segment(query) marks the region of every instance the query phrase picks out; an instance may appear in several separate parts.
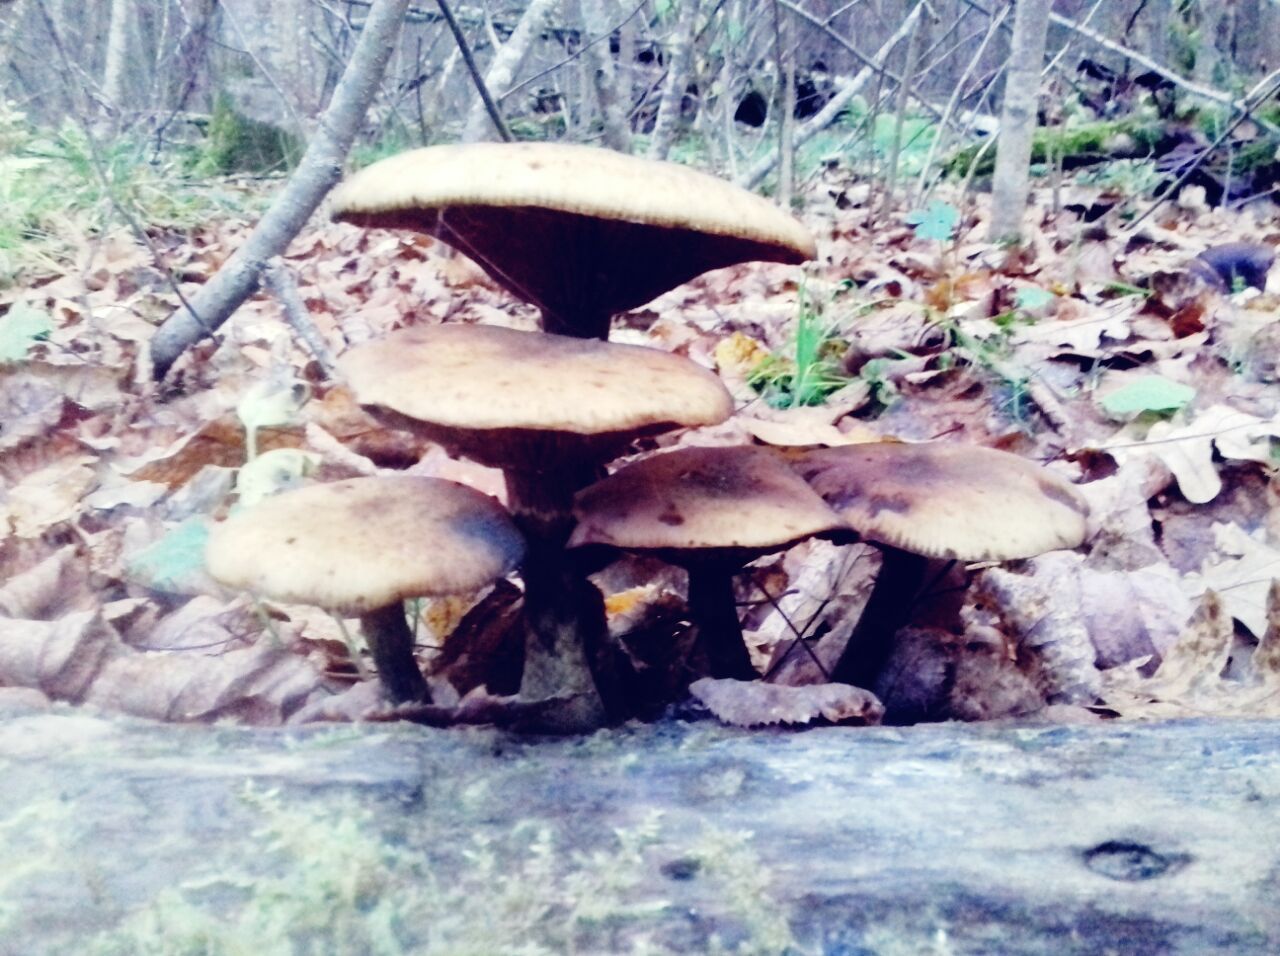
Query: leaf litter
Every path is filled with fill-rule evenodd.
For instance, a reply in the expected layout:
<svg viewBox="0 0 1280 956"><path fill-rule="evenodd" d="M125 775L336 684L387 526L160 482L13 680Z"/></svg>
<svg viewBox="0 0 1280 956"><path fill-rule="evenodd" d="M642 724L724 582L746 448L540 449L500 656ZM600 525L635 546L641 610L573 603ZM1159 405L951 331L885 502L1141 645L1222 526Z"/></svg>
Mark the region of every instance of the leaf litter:
<svg viewBox="0 0 1280 956"><path fill-rule="evenodd" d="M881 439L972 441L1050 463L1079 482L1094 508L1093 535L1080 553L949 572L952 596L923 602L901 640L888 713L978 718L1081 705L1132 719L1179 713L1276 715L1280 518L1270 496L1263 522L1231 493L1244 480L1274 490L1280 422L1274 355L1280 335L1274 292L1232 294L1195 280L1189 262L1199 250L1231 238L1274 244L1265 222L1244 211L1197 222L1194 210L1170 205L1134 236L1082 223L1044 208L1028 251L1016 258L982 241L983 211L950 199L879 225L833 172L810 192L807 219L821 239L821 261L805 269L742 265L706 274L616 321L619 338L679 351L720 370L742 407L728 425L659 439L657 444L831 445ZM315 610L258 605L225 593L202 573L201 535L238 497L300 482L403 470L451 477L501 495L501 476L368 419L341 385L320 376L272 299L260 293L158 386L145 375L147 340L178 302L145 248L121 231L82 241L74 268L32 274L21 292L0 292L0 685L165 720L233 719L251 723L351 719L380 713L361 648ZM448 320L535 327L537 315L502 292L470 261L425 238L313 223L286 254L315 329L334 353L403 324ZM830 547L806 546L754 566L740 580L748 639L773 683L734 688L699 685L707 705L742 725L879 718L878 706L849 691L815 689L851 631L876 564L839 574ZM819 404L769 409L751 379L764 360L794 353L796 318L804 302L819 311L826 348L846 380ZM169 261L189 294L246 238L243 223L215 223L163 238ZM611 601L611 629L623 639L679 617L680 587L634 582ZM470 716L500 715L504 698L470 686ZM427 671L439 650L423 641L418 650ZM243 470L253 445L267 463Z"/></svg>

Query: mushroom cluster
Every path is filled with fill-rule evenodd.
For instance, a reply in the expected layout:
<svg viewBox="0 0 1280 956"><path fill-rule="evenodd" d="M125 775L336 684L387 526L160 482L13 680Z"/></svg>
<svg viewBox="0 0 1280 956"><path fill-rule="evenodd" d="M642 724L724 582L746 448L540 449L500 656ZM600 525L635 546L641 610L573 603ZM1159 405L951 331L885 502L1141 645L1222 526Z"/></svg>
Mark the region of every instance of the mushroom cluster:
<svg viewBox="0 0 1280 956"><path fill-rule="evenodd" d="M400 603L405 597L473 589L516 569L523 584L521 699L539 703L540 730L581 731L629 715L625 656L608 642L603 600L587 574L618 550L652 555L688 570L688 606L709 675L746 681L759 677L743 639L731 580L747 563L813 536L872 542L883 552L882 572L834 678L869 687L931 558L1002 560L1078 545L1084 537L1084 504L1072 486L1012 454L952 445L886 443L791 452L755 446L680 449L641 458L606 474L607 466L643 436L723 422L734 410L719 377L679 354L607 341L611 317L710 269L755 259L796 264L815 255L813 240L799 223L761 198L685 167L561 144L482 144L425 148L376 163L351 178L333 195L333 217L363 226L413 229L440 238L475 259L501 286L542 311L541 332L463 324L409 325L345 353L338 366L360 405L390 427L413 431L449 451L504 471L509 512L479 493L430 479L363 479L289 492L229 520L213 536L208 562L216 578L256 592L360 615L383 685L395 702L429 698Z"/></svg>
<svg viewBox="0 0 1280 956"><path fill-rule="evenodd" d="M361 406L390 426L411 430L460 455L503 470L512 519L523 539L522 577L525 633L521 697L531 700L559 699L564 704L540 711L546 730L589 730L629 710L616 691L601 595L587 579L587 568L565 545L572 531L574 494L603 474L605 465L643 435L725 421L734 407L719 377L686 358L656 349L607 342L611 318L708 270L746 261L802 262L814 255L814 240L797 221L752 193L691 169L580 146L528 143L430 147L378 162L350 178L332 196L333 218L367 227L408 228L433 235L472 257L502 286L542 310L542 333L471 325L410 325L345 353L338 366ZM422 700L427 691L415 664L406 658L403 615L362 601L330 602L336 609L361 614L384 686L393 700ZM295 551L316 547L309 538L291 538L281 556L278 530L258 517L299 493L289 493L226 524L210 553L210 568L226 583L277 596L265 573L237 574L220 555L246 545L245 528L260 533L253 545L287 564ZM397 532L421 548L435 549L435 532L404 519ZM354 547L335 555L336 567L361 562L367 553ZM320 592L289 591L288 596L325 604ZM419 593L443 593L432 585L418 581ZM386 599L393 605L409 593L399 588ZM402 490L382 483L390 499ZM337 520L326 511L314 524ZM344 574L327 565L324 575Z"/></svg>

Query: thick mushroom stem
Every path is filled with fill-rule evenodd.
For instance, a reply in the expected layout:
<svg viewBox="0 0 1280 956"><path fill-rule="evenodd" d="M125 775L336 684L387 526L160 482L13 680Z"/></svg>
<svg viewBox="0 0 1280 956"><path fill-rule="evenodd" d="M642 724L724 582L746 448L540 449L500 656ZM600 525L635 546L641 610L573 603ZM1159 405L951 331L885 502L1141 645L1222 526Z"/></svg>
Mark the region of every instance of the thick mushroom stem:
<svg viewBox="0 0 1280 956"><path fill-rule="evenodd" d="M414 637L408 625L402 602L397 602L364 614L360 618L365 638L372 654L379 677L388 697L396 704L409 702L430 703L431 697L427 684L413 655Z"/></svg>
<svg viewBox="0 0 1280 956"><path fill-rule="evenodd" d="M710 677L755 680L760 676L752 664L742 633L733 585L733 575L737 568L714 564L693 565L689 570L688 607L698 632L698 639L707 657Z"/></svg>
<svg viewBox="0 0 1280 956"><path fill-rule="evenodd" d="M606 310L597 308L583 308L571 314L560 314L543 307L542 312L542 324L545 332L579 338L593 338L603 340L608 340L613 315Z"/></svg>
<svg viewBox="0 0 1280 956"><path fill-rule="evenodd" d="M880 544L882 563L870 595L854 630L831 674L832 681L870 689L886 663L893 647L894 636L908 621L916 598L924 581L928 565L928 558L891 546Z"/></svg>
<svg viewBox="0 0 1280 956"><path fill-rule="evenodd" d="M569 556L564 546L573 523L571 508L574 493L591 479L568 468L564 473L546 474L511 471L506 472L509 505L528 545L520 572L525 588L524 605L527 630L521 696L532 701L559 697L568 699L564 705L546 713L545 729L567 732L593 730L607 723L610 716L599 688L593 664L601 655L607 628L602 597Z"/></svg>

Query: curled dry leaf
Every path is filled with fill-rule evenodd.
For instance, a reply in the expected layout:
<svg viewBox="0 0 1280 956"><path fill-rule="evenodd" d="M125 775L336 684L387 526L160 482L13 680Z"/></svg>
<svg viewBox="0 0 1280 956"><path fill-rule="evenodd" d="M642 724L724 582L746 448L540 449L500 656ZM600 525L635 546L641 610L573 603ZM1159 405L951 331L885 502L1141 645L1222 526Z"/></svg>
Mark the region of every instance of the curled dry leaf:
<svg viewBox="0 0 1280 956"><path fill-rule="evenodd" d="M729 679L701 678L690 685L690 693L724 723L744 727L771 725L803 725L822 719L834 724L876 725L883 717L883 706L871 691L844 684L834 683L793 687L753 681L748 682Z"/></svg>
<svg viewBox="0 0 1280 956"><path fill-rule="evenodd" d="M34 472L10 489L3 507L3 520L19 537L35 537L44 533L53 525L69 520L79 512L84 495L95 483L94 471L86 464L94 460L89 455L60 461Z"/></svg>
<svg viewBox="0 0 1280 956"><path fill-rule="evenodd" d="M1269 617L1271 624L1253 651L1244 681L1223 676L1232 653L1234 634L1232 618L1219 595L1211 590L1205 592L1188 628L1151 677L1142 676L1139 661L1104 672L1103 704L1123 717L1145 719L1198 716L1280 717L1280 620L1280 588L1270 588Z"/></svg>
<svg viewBox="0 0 1280 956"><path fill-rule="evenodd" d="M1213 528L1215 551L1206 556L1199 572L1186 575L1183 582L1186 591L1192 598L1211 590L1217 593L1227 613L1240 622L1255 636L1262 636L1267 625L1267 595L1274 581L1280 577L1280 551L1267 542L1262 532L1251 535L1235 524L1216 523Z"/></svg>
<svg viewBox="0 0 1280 956"><path fill-rule="evenodd" d="M183 722L231 718L258 725L279 725L321 691L321 675L302 657L264 641L252 646L237 648L216 656L186 652L167 653L126 651L111 658L89 688L84 700L117 712L156 719Z"/></svg>
<svg viewBox="0 0 1280 956"><path fill-rule="evenodd" d="M69 605L80 602L75 599L94 598L88 588L86 569L76 559L76 547L68 544L33 567L8 579L0 588L0 616L38 620L52 613L64 613L72 609Z"/></svg>
<svg viewBox="0 0 1280 956"><path fill-rule="evenodd" d="M0 618L0 685L34 688L55 699L80 703L107 662L125 651L117 635L96 611L84 611L66 615L55 621L40 621Z"/></svg>

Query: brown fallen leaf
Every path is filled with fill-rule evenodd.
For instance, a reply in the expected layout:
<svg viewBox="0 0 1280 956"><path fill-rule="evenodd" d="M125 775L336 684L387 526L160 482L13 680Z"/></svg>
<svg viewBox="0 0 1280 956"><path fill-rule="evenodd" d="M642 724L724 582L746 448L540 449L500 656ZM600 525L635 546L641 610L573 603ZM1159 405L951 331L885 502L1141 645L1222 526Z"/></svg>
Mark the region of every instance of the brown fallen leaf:
<svg viewBox="0 0 1280 956"><path fill-rule="evenodd" d="M874 725L880 723L884 708L874 694L864 689L837 683L792 687L753 681L748 682L729 679L701 678L690 685L689 692L721 721L734 726L749 727L780 724L785 725L808 724L820 719L836 724Z"/></svg>
<svg viewBox="0 0 1280 956"><path fill-rule="evenodd" d="M125 651L118 637L97 611L83 611L66 615L55 621L40 621L0 618L0 685L34 688L55 699L80 703L107 662Z"/></svg>
<svg viewBox="0 0 1280 956"><path fill-rule="evenodd" d="M1193 619L1178 643L1166 654L1159 668L1148 678L1139 671L1144 662L1135 662L1103 672L1102 706L1126 718L1146 719L1197 716L1280 717L1280 585L1270 588L1268 613L1269 625L1258 645L1254 648L1243 679L1224 676L1232 653L1235 631L1232 618L1218 594L1211 590L1205 592Z"/></svg>
<svg viewBox="0 0 1280 956"><path fill-rule="evenodd" d="M86 597L91 605L96 598L88 588L86 568L76 560L77 548L72 545L66 545L33 567L8 579L0 588L0 616L40 620L52 612L65 613Z"/></svg>
<svg viewBox="0 0 1280 956"><path fill-rule="evenodd" d="M217 656L187 652L159 652L125 651L112 657L93 681L83 699L87 702L118 712L155 719L180 722L201 721L229 718L256 725L280 725L322 690L321 677L305 658L262 640L253 646L234 649Z"/></svg>

